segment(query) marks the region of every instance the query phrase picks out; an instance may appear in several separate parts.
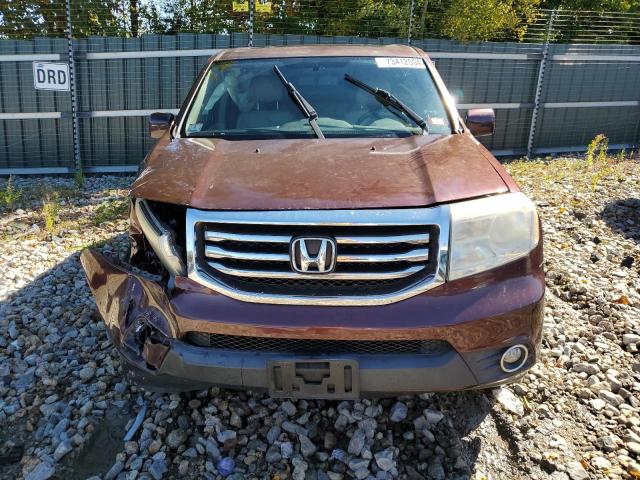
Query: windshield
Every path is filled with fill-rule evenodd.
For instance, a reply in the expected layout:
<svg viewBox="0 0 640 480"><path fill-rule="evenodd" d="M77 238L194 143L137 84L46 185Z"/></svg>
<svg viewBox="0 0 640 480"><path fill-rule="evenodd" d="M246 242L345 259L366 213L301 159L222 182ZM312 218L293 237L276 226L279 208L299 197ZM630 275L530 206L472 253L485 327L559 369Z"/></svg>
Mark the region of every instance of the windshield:
<svg viewBox="0 0 640 480"><path fill-rule="evenodd" d="M428 133L451 134L451 128L447 114L439 94L423 60L418 58L374 57L309 57L295 58L217 62L212 64L195 97L185 121L183 135L190 137L217 137L238 140L280 138L316 138L308 119L288 93L287 89L274 70L274 65L317 112L317 125L326 138L371 137L399 137L423 134L423 130L402 108L384 101L345 79L345 75L364 80L368 86L389 92L413 112L425 120Z"/></svg>

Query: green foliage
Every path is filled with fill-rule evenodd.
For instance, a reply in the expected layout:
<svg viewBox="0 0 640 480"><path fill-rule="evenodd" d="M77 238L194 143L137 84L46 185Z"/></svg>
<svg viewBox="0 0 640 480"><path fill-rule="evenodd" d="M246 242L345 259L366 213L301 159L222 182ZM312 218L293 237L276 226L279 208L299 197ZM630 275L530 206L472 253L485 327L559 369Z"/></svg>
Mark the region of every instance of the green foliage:
<svg viewBox="0 0 640 480"><path fill-rule="evenodd" d="M19 201L22 196L22 190L15 187L13 183L13 178L14 177L10 176L4 188L0 192L0 205L12 210L17 202Z"/></svg>
<svg viewBox="0 0 640 480"><path fill-rule="evenodd" d="M84 174L81 168L77 170L76 171L74 175L74 181L77 189L81 189L83 187L85 179Z"/></svg>
<svg viewBox="0 0 640 480"><path fill-rule="evenodd" d="M527 24L534 21L537 8L541 0L453 0L445 11L442 32L445 36L465 42L476 40L486 41L502 37L521 39L526 31Z"/></svg>
<svg viewBox="0 0 640 480"><path fill-rule="evenodd" d="M64 37L66 35L67 23L65 6L64 2L57 2L49 0L1 0L0 5L0 37L29 39L38 36ZM72 1L72 11L73 32L75 37L84 37L92 35L126 35L131 33L131 27L130 2L137 6L138 0L123 1L117 0L83 0L82 2Z"/></svg>
<svg viewBox="0 0 640 480"><path fill-rule="evenodd" d="M607 156L608 144L608 139L604 134L599 134L589 143L585 157L586 161L589 166L593 166L594 162L601 163L605 160Z"/></svg>
<svg viewBox="0 0 640 480"><path fill-rule="evenodd" d="M124 217L128 210L128 202L125 200L111 200L100 204L95 211L94 224L98 226L106 222L111 222Z"/></svg>
<svg viewBox="0 0 640 480"><path fill-rule="evenodd" d="M43 205L42 212L43 217L45 225L45 230L51 233L53 233L56 225L59 220L59 216L61 208L60 200L60 196L58 192L53 192L53 194L47 196Z"/></svg>

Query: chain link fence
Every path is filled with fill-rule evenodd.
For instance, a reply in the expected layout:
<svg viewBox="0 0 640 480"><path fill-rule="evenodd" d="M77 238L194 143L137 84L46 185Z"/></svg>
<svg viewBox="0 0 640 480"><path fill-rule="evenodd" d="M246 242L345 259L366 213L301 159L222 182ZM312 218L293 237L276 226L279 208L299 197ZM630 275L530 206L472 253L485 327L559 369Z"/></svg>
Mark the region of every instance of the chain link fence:
<svg viewBox="0 0 640 480"><path fill-rule="evenodd" d="M584 150L591 139L600 132L608 136L613 148L637 148L640 138L640 14L579 12L527 9L516 11L457 11L458 1L447 4L418 0L370 2L363 0L234 1L230 0L140 0L38 1L0 2L0 174L25 173L69 173L81 168L88 172L133 171L153 144L146 131L146 116L153 111L176 112L201 67L217 50L234 47L315 44L410 44L429 52L463 113L470 108L489 107L497 111L497 132L483 141L496 155L521 156ZM38 77L52 63L68 74L66 89L46 90L36 88Z"/></svg>

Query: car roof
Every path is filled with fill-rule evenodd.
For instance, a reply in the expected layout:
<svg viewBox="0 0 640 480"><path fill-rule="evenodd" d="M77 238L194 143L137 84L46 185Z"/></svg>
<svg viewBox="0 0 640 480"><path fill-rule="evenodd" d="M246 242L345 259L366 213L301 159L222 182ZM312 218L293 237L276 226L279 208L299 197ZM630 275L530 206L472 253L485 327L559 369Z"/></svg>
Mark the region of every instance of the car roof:
<svg viewBox="0 0 640 480"><path fill-rule="evenodd" d="M318 57L341 56L356 56L387 57L391 56L420 58L424 54L419 50L406 45L300 45L298 46L281 46L261 48L247 47L229 49L214 57L215 61L250 59L282 58L293 57Z"/></svg>

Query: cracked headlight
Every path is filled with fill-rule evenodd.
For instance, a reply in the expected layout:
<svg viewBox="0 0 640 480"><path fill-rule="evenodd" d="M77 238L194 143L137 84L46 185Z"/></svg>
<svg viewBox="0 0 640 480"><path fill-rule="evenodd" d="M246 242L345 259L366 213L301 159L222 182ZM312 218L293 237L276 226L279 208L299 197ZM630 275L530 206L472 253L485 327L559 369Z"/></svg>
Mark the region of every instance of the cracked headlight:
<svg viewBox="0 0 640 480"><path fill-rule="evenodd" d="M538 244L540 236L538 218L535 206L523 193L510 193L450 205L451 217L450 259L448 278L452 280L471 275L497 267L527 255Z"/></svg>

